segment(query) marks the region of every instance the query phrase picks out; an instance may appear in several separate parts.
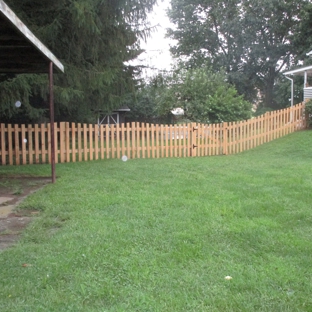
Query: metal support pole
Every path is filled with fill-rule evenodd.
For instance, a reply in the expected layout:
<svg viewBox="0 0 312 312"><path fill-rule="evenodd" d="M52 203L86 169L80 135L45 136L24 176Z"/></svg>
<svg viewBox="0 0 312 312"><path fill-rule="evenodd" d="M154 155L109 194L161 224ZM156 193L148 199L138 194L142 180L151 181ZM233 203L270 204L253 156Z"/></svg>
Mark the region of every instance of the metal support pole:
<svg viewBox="0 0 312 312"><path fill-rule="evenodd" d="M54 103L53 84L53 62L50 62L49 67L49 96L50 116L50 122L51 128L50 126L51 132L51 163L52 179L52 183L55 183L56 178L55 173L55 148L54 129Z"/></svg>

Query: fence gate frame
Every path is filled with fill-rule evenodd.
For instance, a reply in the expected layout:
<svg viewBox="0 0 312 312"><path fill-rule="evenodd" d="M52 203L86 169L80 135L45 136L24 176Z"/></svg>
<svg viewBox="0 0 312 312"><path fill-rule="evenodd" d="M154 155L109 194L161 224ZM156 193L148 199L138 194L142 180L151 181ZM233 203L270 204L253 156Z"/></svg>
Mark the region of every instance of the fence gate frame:
<svg viewBox="0 0 312 312"><path fill-rule="evenodd" d="M198 132L198 128L196 123L192 123L191 126L191 133L190 152L190 156L192 157L196 157L197 155L198 149L198 143L199 137Z"/></svg>
<svg viewBox="0 0 312 312"><path fill-rule="evenodd" d="M213 125L209 125L193 123L191 124L190 133L191 131L190 139L191 137L190 148L190 157L195 157L202 156L199 149L203 149L205 145L204 142L207 142L207 140L214 141L215 149L219 151L215 155L228 155L228 145L229 129L228 122L221 123L219 128L211 130L209 127L212 129Z"/></svg>

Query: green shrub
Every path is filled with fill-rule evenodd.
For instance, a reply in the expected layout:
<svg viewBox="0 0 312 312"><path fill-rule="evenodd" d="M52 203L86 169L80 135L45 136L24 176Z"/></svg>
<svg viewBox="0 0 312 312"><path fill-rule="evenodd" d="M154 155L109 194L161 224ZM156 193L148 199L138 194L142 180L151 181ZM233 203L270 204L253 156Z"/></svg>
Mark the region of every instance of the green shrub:
<svg viewBox="0 0 312 312"><path fill-rule="evenodd" d="M309 128L312 127L312 99L310 99L310 100L306 102L305 107L305 113L307 117L307 125Z"/></svg>

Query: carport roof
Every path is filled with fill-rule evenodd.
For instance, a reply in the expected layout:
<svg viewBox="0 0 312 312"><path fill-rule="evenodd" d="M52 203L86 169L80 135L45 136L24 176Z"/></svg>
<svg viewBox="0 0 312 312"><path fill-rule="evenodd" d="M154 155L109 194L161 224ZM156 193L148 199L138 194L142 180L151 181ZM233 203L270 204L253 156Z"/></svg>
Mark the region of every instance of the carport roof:
<svg viewBox="0 0 312 312"><path fill-rule="evenodd" d="M64 68L62 64L45 45L44 46L26 26L5 3L3 0L0 0L0 73L47 73L49 69L49 63L52 62L57 69L64 72Z"/></svg>

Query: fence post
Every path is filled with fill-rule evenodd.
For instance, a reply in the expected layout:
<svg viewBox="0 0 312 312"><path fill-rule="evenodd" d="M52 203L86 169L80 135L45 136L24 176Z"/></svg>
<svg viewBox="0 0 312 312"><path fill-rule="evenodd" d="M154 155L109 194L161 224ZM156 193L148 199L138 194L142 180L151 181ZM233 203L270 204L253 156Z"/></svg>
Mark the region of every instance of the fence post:
<svg viewBox="0 0 312 312"><path fill-rule="evenodd" d="M190 156L194 157L197 156L197 130L198 132L197 124L192 122L190 132L191 132L190 141L191 139L190 143L191 147L190 148Z"/></svg>
<svg viewBox="0 0 312 312"><path fill-rule="evenodd" d="M192 125L191 123L187 123L187 138L186 153L185 153L187 157L188 154L188 157L192 157L193 153L192 152Z"/></svg>
<svg viewBox="0 0 312 312"><path fill-rule="evenodd" d="M226 155L228 154L227 147L228 149L228 124L229 123L225 122L224 121L222 130L223 144L223 154Z"/></svg>

